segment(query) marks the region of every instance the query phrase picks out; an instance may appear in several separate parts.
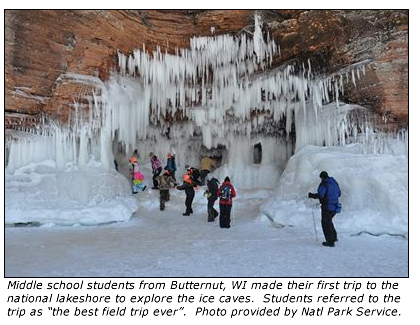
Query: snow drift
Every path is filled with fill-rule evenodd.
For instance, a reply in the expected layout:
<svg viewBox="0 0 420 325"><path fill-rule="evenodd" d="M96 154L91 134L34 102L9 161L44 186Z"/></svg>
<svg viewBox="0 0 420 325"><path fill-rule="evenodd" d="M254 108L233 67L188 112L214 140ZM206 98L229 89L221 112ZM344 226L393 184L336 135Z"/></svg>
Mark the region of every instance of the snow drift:
<svg viewBox="0 0 420 325"><path fill-rule="evenodd" d="M312 218L312 208L318 220L320 216L318 201L307 198L308 192L315 192L320 182L319 173L324 170L337 180L341 188L342 194L340 201L342 205L342 212L333 219L339 231L345 231L356 234L362 231L368 231L376 234L387 233L407 235L408 231L408 161L403 142L395 141L392 145L395 154L363 154L364 148L361 144L354 144L341 147L329 147L305 146L289 160L285 170L281 176L276 196L261 206L261 214L266 215L281 224L302 227L313 227Z"/></svg>
<svg viewBox="0 0 420 325"><path fill-rule="evenodd" d="M127 179L121 174L114 171L105 171L96 161L91 161L81 170L73 164L67 164L66 170L57 172L54 161L45 161L38 163L32 163L16 170L12 173L6 172L5 177L5 224L23 223L73 225L77 224L84 225L89 225L128 220L138 207L138 203L131 195L130 185Z"/></svg>

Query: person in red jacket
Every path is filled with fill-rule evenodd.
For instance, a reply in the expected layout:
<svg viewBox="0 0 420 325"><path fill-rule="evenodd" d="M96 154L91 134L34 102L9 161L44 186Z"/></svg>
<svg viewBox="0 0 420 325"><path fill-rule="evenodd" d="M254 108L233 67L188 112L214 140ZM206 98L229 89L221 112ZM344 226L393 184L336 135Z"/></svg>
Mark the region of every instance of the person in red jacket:
<svg viewBox="0 0 420 325"><path fill-rule="evenodd" d="M219 220L220 228L230 228L230 223L231 221L230 216L233 203L233 200L236 196L236 192L234 186L230 182L230 178L226 177L224 181L218 190L217 195L219 198L220 216Z"/></svg>

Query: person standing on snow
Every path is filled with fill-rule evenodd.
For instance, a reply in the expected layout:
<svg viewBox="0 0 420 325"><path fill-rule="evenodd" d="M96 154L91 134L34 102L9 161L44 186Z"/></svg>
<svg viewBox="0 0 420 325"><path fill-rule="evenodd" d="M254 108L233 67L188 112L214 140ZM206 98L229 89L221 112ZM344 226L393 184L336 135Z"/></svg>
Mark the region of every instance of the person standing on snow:
<svg viewBox="0 0 420 325"><path fill-rule="evenodd" d="M183 178L184 180L183 184L181 186L177 186L178 191L179 190L184 190L186 194L186 198L185 202L186 208L186 212L182 215L187 216L188 216L193 213L192 204L195 194L195 192L194 187L196 186L189 174L185 174Z"/></svg>
<svg viewBox="0 0 420 325"><path fill-rule="evenodd" d="M226 177L224 181L218 190L217 195L219 198L220 216L219 220L220 228L230 228L230 223L231 221L230 216L233 203L233 200L236 196L236 192L234 188L230 182L230 178Z"/></svg>
<svg viewBox="0 0 420 325"><path fill-rule="evenodd" d="M150 153L151 162L153 177L153 189L158 189L158 181L157 179L160 174L162 170L162 165L157 156L152 153Z"/></svg>
<svg viewBox="0 0 420 325"><path fill-rule="evenodd" d="M165 202L168 202L170 199L170 193L169 191L172 186L176 186L168 170L166 170L163 174L158 177L158 184L160 192L160 209L162 212L165 208Z"/></svg>
<svg viewBox="0 0 420 325"><path fill-rule="evenodd" d="M147 188L145 184L143 184L144 176L141 172L139 166L138 160L137 158L133 156L130 160L130 161L132 165L132 192L133 194L137 194L140 189L143 191Z"/></svg>
<svg viewBox="0 0 420 325"><path fill-rule="evenodd" d="M215 208L214 210L214 204L217 199L217 194L219 181L216 178L212 177L211 179L207 181L207 189L205 192L208 202L207 208L208 216L208 222L213 222L218 215L219 214Z"/></svg>
<svg viewBox="0 0 420 325"><path fill-rule="evenodd" d="M165 170L167 170L170 172L173 179L176 184L175 171L176 173L176 168L175 155L173 155L170 153L168 153L167 156L167 165L165 166Z"/></svg>
<svg viewBox="0 0 420 325"><path fill-rule="evenodd" d="M185 165L185 169L186 169L188 176L189 174L196 185L202 185L204 184L200 182L200 171L197 169L191 166L187 165Z"/></svg>
<svg viewBox="0 0 420 325"><path fill-rule="evenodd" d="M326 171L322 171L319 176L321 178L321 182L317 189L317 193L308 193L308 198L319 199L321 206L321 212L322 218L321 222L324 235L326 241L322 243L322 245L331 247L335 246L334 242L338 241L336 231L333 224L332 220L336 213L337 209L337 205L339 202L339 198L341 195L341 191L339 185L333 177L329 177L328 173Z"/></svg>
<svg viewBox="0 0 420 325"><path fill-rule="evenodd" d="M206 178L209 172L213 170L216 166L213 160L210 158L206 156L205 156L201 159L200 166L200 172L201 182L203 186L205 183Z"/></svg>

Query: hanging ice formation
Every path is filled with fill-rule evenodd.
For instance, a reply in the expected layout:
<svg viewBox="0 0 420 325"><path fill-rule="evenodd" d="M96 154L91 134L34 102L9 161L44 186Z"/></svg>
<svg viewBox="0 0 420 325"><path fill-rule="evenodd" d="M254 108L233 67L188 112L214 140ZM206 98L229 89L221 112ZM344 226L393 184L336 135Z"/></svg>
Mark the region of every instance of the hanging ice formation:
<svg viewBox="0 0 420 325"><path fill-rule="evenodd" d="M280 55L280 47L267 35L263 35L260 17L256 14L253 38L243 34L239 36L223 35L190 38L190 48L176 50L174 55L157 47L150 55L144 48L136 49L128 56L118 51L119 73L114 73L105 84L97 78L72 74L62 76L81 83L90 83L95 89L89 99L88 113L76 102L73 117L67 126L50 125L50 129L44 128L41 135L30 140L24 139L11 142L8 167L13 169L34 159L41 159L37 153L44 152L45 158L54 158L61 169L68 160L83 166L87 162L89 154L94 154L105 168L111 168L116 145L128 154L133 148L139 148L144 160L151 150L163 157L169 151L177 152L178 163L190 162L197 163L202 145L208 149L224 147L229 155L222 160L229 166L252 165L252 151L254 144L261 143L263 155L261 164L274 163L282 167L294 151L307 144L324 145L343 145L349 141L360 141L360 129L366 129L359 120L352 118L350 112L354 107L340 103L339 98L344 90L344 84L353 83L355 87L358 80L365 72L366 61L348 67L329 76L317 76L312 72L310 60L301 66L287 65L269 69L275 56ZM26 159L21 158L24 149Z"/></svg>

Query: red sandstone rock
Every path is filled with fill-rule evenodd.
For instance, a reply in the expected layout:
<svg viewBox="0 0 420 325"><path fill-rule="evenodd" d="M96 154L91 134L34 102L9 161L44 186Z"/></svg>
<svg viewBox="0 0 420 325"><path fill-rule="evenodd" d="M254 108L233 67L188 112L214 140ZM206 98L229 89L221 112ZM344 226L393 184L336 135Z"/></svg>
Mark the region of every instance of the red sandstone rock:
<svg viewBox="0 0 420 325"><path fill-rule="evenodd" d="M73 102L88 89L71 82L63 83L59 76L68 73L74 73L96 76L103 80L107 79L110 71L116 64L116 50L128 53L144 44L149 51L159 46L173 52L175 48L189 47L189 37L210 35L210 27L215 27L216 34L235 33L253 29L254 11L242 10L128 10L124 11L90 10L5 10L5 111L28 114L47 113L62 119L67 119ZM309 57L315 71L328 73L336 71L349 64L368 59L373 60L366 75L355 87L350 83L345 88L345 100L372 108L397 126L406 126L408 122L408 12L399 10L342 10L328 11L314 10L310 11L294 10L261 10L264 25L281 48L281 56L275 60L274 67L289 61L306 62ZM11 124L6 119L6 127Z"/></svg>

